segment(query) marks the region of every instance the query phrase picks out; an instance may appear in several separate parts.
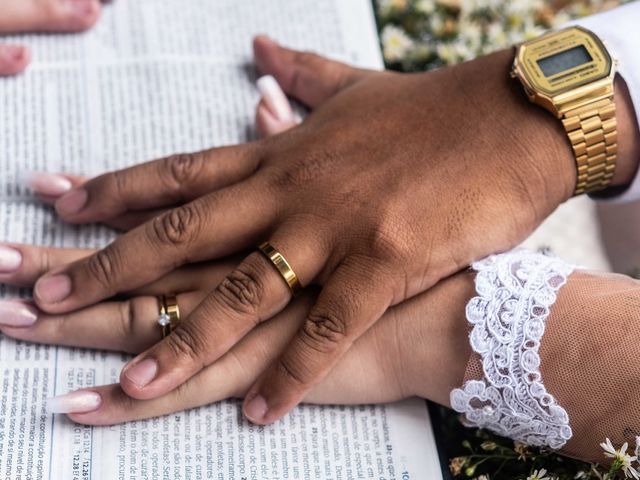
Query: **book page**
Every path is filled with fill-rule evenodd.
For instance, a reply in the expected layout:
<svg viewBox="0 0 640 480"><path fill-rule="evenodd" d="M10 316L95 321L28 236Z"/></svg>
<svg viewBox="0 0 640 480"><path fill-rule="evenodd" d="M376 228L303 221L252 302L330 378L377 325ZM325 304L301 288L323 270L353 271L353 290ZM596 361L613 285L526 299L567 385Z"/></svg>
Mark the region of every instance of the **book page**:
<svg viewBox="0 0 640 480"><path fill-rule="evenodd" d="M251 38L265 32L286 45L315 51L365 67L382 68L371 4L368 0L178 0L119 0L104 8L104 15L94 31L81 35L15 37L32 48L34 62L25 75L0 81L0 240L60 247L101 247L115 238L115 233L99 225L76 227L64 224L19 183L24 171L35 170L71 172L90 176L165 155L242 142L254 138L254 109L258 99L251 56ZM341 479L359 478L400 479L441 478L425 402L416 398L392 405L341 407L303 405L272 426L256 427L243 420L239 401L233 400L157 418L107 427L91 427L74 424L64 416L46 414L45 399L83 387L116 382L127 355L24 343L0 337L0 477L6 479ZM28 296L29 292L2 287L0 297Z"/></svg>

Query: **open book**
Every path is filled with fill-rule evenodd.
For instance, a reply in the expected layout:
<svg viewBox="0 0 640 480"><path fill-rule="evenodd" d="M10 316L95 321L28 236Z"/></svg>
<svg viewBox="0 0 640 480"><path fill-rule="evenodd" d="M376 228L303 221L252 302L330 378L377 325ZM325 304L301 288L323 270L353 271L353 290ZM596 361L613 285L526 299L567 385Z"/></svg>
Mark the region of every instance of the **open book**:
<svg viewBox="0 0 640 480"><path fill-rule="evenodd" d="M56 246L98 247L114 239L114 232L99 226L73 227L62 223L18 182L23 170L63 171L93 175L168 154L246 141L253 136L254 110L258 98L251 61L251 37L257 33L267 33L287 45L313 50L366 67L382 67L370 0L119 0L106 7L99 25L89 34L64 36L21 36L20 41L32 46L35 61L24 76L0 81L0 240ZM4 479L327 479L371 478L380 479L440 479L441 473L425 401L414 399L390 405L343 407L302 406L274 425L256 428L242 419L239 401L223 402L164 417L99 428L73 424L66 417L46 414L44 399L82 387L116 382L127 356L111 353L29 344L0 337L0 476ZM1 287L0 297L29 294Z"/></svg>

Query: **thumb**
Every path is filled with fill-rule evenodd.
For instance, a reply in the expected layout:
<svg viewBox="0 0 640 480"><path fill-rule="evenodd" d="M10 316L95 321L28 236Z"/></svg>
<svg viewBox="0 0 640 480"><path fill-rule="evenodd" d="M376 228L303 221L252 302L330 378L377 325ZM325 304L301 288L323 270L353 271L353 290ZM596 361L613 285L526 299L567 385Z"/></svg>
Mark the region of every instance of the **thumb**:
<svg viewBox="0 0 640 480"><path fill-rule="evenodd" d="M317 106L346 87L353 84L365 76L376 73L372 70L358 69L339 62L330 60L317 54L293 50L281 46L266 36L261 35L254 38L253 45L255 62L257 67L262 73L274 76L277 81L286 93L312 108Z"/></svg>

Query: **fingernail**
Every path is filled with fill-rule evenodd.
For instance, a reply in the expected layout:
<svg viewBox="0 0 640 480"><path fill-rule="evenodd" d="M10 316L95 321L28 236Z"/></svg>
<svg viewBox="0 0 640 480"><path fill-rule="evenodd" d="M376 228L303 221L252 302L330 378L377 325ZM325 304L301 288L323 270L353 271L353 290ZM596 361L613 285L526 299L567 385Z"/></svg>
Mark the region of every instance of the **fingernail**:
<svg viewBox="0 0 640 480"><path fill-rule="evenodd" d="M152 381L156 375L158 368L157 362L152 359L145 359L126 369L124 373L127 378L138 387L144 387Z"/></svg>
<svg viewBox="0 0 640 480"><path fill-rule="evenodd" d="M62 215L67 214L76 214L82 210L87 202L88 198L88 192L84 189L76 189L78 190L73 190L65 194L55 202L55 207L57 212Z"/></svg>
<svg viewBox="0 0 640 480"><path fill-rule="evenodd" d="M21 177L21 183L35 192L43 195L60 196L70 191L73 186L70 180L61 175L35 171L33 172L25 172Z"/></svg>
<svg viewBox="0 0 640 480"><path fill-rule="evenodd" d="M87 391L77 391L70 393L54 397L48 398L46 402L46 408L49 413L58 414L81 413L87 413L98 409L101 405L102 401L101 397L97 392Z"/></svg>
<svg viewBox="0 0 640 480"><path fill-rule="evenodd" d="M257 80L257 87L266 105L274 116L279 120L284 121L289 121L293 119L293 111L289 101L274 77L270 75L266 75Z"/></svg>
<svg viewBox="0 0 640 480"><path fill-rule="evenodd" d="M272 38L266 34L259 34L255 37L257 41L259 39L260 41L272 44L277 45L277 42Z"/></svg>
<svg viewBox="0 0 640 480"><path fill-rule="evenodd" d="M22 46L18 45L4 45L0 47L0 54L3 58L9 62L13 63L17 63L23 60L26 53L26 48Z"/></svg>
<svg viewBox="0 0 640 480"><path fill-rule="evenodd" d="M24 303L12 301L0 301L0 325L3 325L13 327L25 327L32 326L37 320L38 316L36 310L32 307Z"/></svg>
<svg viewBox="0 0 640 480"><path fill-rule="evenodd" d="M94 2L90 0L67 0L67 6L73 15L83 18L88 17L93 15L95 8Z"/></svg>
<svg viewBox="0 0 640 480"><path fill-rule="evenodd" d="M21 266L22 262L22 256L20 252L16 249L0 245L0 274L4 274L13 273Z"/></svg>
<svg viewBox="0 0 640 480"><path fill-rule="evenodd" d="M255 423L260 423L264 418L268 410L268 405L264 397L257 393L246 405L244 411L246 417L251 421Z"/></svg>
<svg viewBox="0 0 640 480"><path fill-rule="evenodd" d="M56 303L61 301L68 297L71 293L72 288L71 279L66 274L58 274L53 276L43 277L37 281L34 288L34 295L41 301L45 303Z"/></svg>

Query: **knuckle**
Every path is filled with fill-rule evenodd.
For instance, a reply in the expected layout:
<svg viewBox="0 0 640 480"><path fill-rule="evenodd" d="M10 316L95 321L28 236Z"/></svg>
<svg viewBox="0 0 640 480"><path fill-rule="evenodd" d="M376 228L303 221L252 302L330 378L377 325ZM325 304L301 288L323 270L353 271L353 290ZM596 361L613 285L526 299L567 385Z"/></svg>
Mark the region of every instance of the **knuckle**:
<svg viewBox="0 0 640 480"><path fill-rule="evenodd" d="M324 354L330 354L336 351L347 335L347 325L341 317L326 312L322 313L311 312L302 327L302 339L306 346L314 352Z"/></svg>
<svg viewBox="0 0 640 480"><path fill-rule="evenodd" d="M378 257L401 261L412 256L415 235L414 231L415 227L410 226L407 222L398 215L388 215L386 219L380 221L374 229L370 240L369 251Z"/></svg>
<svg viewBox="0 0 640 480"><path fill-rule="evenodd" d="M126 412L130 412L135 408L136 400L123 392L119 392L119 394L110 396L109 399L112 404L111 408L117 412L121 412L126 415Z"/></svg>
<svg viewBox="0 0 640 480"><path fill-rule="evenodd" d="M204 352L202 342L198 340L199 336L193 332L188 328L176 328L167 338L166 344L172 354L176 358L185 358L191 361L199 361L203 352Z"/></svg>
<svg viewBox="0 0 640 480"><path fill-rule="evenodd" d="M278 373L295 385L306 385L311 381L312 375L311 371L307 368L303 362L295 361L287 357L282 357L277 361L276 368Z"/></svg>
<svg viewBox="0 0 640 480"><path fill-rule="evenodd" d="M296 51L293 59L295 64L302 66L307 66L316 62L319 58L319 56L312 52L308 51Z"/></svg>
<svg viewBox="0 0 640 480"><path fill-rule="evenodd" d="M274 169L270 172L269 181L270 190L276 192L289 191L294 189L305 188L315 180L325 175L328 170L342 161L342 157L335 151L331 148L317 148L312 151L306 151L301 153L299 159L287 163Z"/></svg>
<svg viewBox="0 0 640 480"><path fill-rule="evenodd" d="M123 195L128 191L128 175L123 172L119 171L115 171L110 174L106 177L111 184L111 189L115 198L118 198Z"/></svg>
<svg viewBox="0 0 640 480"><path fill-rule="evenodd" d="M196 239L199 233L202 219L201 210L194 204L187 204L171 210L160 216L155 218L150 224L152 238L153 238L163 245L174 246L178 246L191 243Z"/></svg>
<svg viewBox="0 0 640 480"><path fill-rule="evenodd" d="M119 271L119 263L118 256L112 248L107 247L88 258L87 269L90 275L103 289L110 290L113 279Z"/></svg>
<svg viewBox="0 0 640 480"><path fill-rule="evenodd" d="M178 154L168 157L165 161L160 164L168 181L168 185L172 190L180 192L183 190L184 186L190 184L200 178L205 167L206 160L204 152L199 152L190 154Z"/></svg>
<svg viewBox="0 0 640 480"><path fill-rule="evenodd" d="M224 306L235 312L251 316L257 316L257 311L263 297L264 291L263 285L256 274L249 269L245 270L237 269L227 276L219 285L216 290L217 297Z"/></svg>
<svg viewBox="0 0 640 480"><path fill-rule="evenodd" d="M39 271L43 273L47 272L51 270L53 265L52 257L53 253L52 249L48 248L45 248L39 251L38 261L38 265Z"/></svg>
<svg viewBox="0 0 640 480"><path fill-rule="evenodd" d="M118 327L122 338L124 339L135 338L134 323L134 316L133 304L132 300L126 300L119 303L118 308Z"/></svg>

